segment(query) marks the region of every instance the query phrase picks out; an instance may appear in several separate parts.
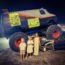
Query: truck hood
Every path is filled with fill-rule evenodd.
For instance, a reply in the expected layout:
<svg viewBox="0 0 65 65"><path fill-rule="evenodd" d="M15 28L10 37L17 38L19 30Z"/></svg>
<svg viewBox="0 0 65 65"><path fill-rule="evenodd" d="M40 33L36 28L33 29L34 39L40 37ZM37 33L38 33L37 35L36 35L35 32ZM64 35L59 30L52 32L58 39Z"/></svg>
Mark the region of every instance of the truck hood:
<svg viewBox="0 0 65 65"><path fill-rule="evenodd" d="M56 16L57 15L52 14L48 12L44 14L41 14L39 11L39 9L35 9L37 10L32 10L20 11L19 14L20 16L31 17L44 18Z"/></svg>
<svg viewBox="0 0 65 65"><path fill-rule="evenodd" d="M31 10L19 11L18 11L14 13L19 13L20 16L29 17L33 17L40 18L44 18L56 16L56 15L49 13L46 9L45 12L46 13L42 14L40 13L40 9L35 9Z"/></svg>

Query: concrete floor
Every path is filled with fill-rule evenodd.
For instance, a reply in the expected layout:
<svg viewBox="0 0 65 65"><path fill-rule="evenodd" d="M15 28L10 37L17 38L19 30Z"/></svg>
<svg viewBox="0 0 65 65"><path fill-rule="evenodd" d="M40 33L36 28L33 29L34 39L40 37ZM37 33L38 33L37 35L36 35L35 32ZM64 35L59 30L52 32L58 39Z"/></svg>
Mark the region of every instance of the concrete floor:
<svg viewBox="0 0 65 65"><path fill-rule="evenodd" d="M0 52L0 65L65 65L65 51L60 51L62 50L56 51L50 51L44 52L40 52L39 56L32 56L32 58L29 58L22 61L18 53L13 52L11 49L6 49L8 50L4 50Z"/></svg>

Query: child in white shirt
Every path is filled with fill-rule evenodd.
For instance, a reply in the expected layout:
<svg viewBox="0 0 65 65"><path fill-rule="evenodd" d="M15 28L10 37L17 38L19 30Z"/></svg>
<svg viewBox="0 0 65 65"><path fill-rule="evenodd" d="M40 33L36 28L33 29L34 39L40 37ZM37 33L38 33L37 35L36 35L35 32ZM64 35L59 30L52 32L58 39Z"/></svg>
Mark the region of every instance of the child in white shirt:
<svg viewBox="0 0 65 65"><path fill-rule="evenodd" d="M27 58L30 53L30 58L32 56L33 50L33 45L34 43L31 37L29 36L28 35L27 47Z"/></svg>
<svg viewBox="0 0 65 65"><path fill-rule="evenodd" d="M22 57L22 61L24 59L25 55L26 48L26 44L24 38L21 38L21 43L19 45L20 53L20 57Z"/></svg>

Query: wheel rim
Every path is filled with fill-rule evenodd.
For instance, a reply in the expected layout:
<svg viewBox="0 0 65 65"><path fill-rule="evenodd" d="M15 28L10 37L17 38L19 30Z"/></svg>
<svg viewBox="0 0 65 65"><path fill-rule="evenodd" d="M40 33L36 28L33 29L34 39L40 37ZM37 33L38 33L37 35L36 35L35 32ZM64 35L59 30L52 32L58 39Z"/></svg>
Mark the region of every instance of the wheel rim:
<svg viewBox="0 0 65 65"><path fill-rule="evenodd" d="M21 41L21 39L19 39L15 41L16 48L17 46L18 48Z"/></svg>
<svg viewBox="0 0 65 65"><path fill-rule="evenodd" d="M54 38L58 38L60 36L60 32L56 31L54 33L53 31L53 36Z"/></svg>

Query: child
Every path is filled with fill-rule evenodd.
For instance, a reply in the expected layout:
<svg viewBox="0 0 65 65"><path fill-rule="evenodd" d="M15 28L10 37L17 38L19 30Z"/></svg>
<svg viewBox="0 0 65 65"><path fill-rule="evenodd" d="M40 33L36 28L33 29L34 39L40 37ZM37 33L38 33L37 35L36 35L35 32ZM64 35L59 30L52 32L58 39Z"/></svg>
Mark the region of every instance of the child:
<svg viewBox="0 0 65 65"><path fill-rule="evenodd" d="M29 36L28 35L27 47L27 58L29 54L30 55L30 59L31 58L33 51L33 41L31 37Z"/></svg>
<svg viewBox="0 0 65 65"><path fill-rule="evenodd" d="M35 56L39 55L39 48L40 42L40 38L36 32L36 34L34 38L34 55L37 55Z"/></svg>
<svg viewBox="0 0 65 65"><path fill-rule="evenodd" d="M25 56L26 46L26 44L24 38L21 38L21 43L19 44L20 52L20 56L22 59L23 60Z"/></svg>

